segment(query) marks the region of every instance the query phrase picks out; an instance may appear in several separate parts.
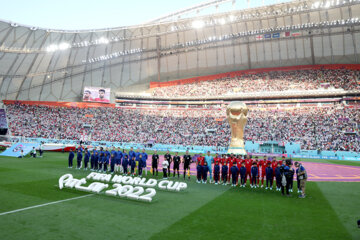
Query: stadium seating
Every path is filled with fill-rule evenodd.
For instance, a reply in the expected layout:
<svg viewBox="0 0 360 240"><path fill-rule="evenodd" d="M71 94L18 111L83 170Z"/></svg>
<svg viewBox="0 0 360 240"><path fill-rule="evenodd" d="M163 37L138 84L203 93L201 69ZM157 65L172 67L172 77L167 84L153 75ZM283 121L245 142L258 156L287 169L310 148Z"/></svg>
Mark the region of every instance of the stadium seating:
<svg viewBox="0 0 360 240"><path fill-rule="evenodd" d="M279 91L302 90L329 89L360 90L360 71L356 70L338 69L314 69L310 70L276 71L252 74L247 74L231 78L227 77L209 81L203 81L194 83L156 88L152 91L153 96L161 97L185 96L183 97L197 96L199 97L204 96L208 97L213 96L220 96L231 95L243 92L266 92Z"/></svg>
<svg viewBox="0 0 360 240"><path fill-rule="evenodd" d="M138 143L154 143L181 145L216 146L220 147L227 146L229 142L230 130L225 114L225 110L213 109L202 110L194 109L161 109L153 108L145 109L123 108L97 108L55 107L35 105L18 104L7 104L7 112L12 135L17 136L68 139L77 140L83 138L95 141L129 142ZM360 118L360 112L358 107L338 105L330 107L317 107L283 108L251 107L248 116L248 123L245 130L245 140L260 142L264 141L297 142L301 144L302 149L318 149L332 151L338 150L347 151L360 151L360 137L356 133L358 132L357 123Z"/></svg>

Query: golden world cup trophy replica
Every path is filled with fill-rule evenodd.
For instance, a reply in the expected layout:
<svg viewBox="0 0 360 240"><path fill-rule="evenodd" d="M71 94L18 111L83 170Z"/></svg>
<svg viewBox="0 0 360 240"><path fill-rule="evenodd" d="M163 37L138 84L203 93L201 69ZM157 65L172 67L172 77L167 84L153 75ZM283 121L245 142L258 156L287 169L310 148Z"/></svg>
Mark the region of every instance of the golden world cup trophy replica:
<svg viewBox="0 0 360 240"><path fill-rule="evenodd" d="M228 153L240 154L241 155L246 155L244 140L243 135L244 137L244 129L247 122L247 117L248 109L245 103L237 101L233 102L231 102L228 106L226 112L229 123L231 130L231 141L229 146Z"/></svg>

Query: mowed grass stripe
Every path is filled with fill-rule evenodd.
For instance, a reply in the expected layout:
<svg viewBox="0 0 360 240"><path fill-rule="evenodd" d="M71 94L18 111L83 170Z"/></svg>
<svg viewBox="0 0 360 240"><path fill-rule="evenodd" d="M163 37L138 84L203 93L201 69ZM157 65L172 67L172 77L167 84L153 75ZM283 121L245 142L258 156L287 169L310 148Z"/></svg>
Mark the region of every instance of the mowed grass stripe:
<svg viewBox="0 0 360 240"><path fill-rule="evenodd" d="M202 206L228 189L228 187L218 188L212 185L196 185L193 178L192 182L187 181L189 185L188 191L178 193L172 192L158 191L152 204L120 199L102 195L95 195L94 197L61 203L8 215L0 216L0 231L5 239L82 239L86 238L91 239L105 238L112 239L136 239L149 237L153 234L162 230ZM0 194L7 196L0 199L1 212L22 208L44 203L78 196L86 193L68 189L60 190L56 188L58 178L65 173L71 173L77 178L86 177L89 171L70 169L66 167L66 161L63 154L56 154L50 153L43 158L31 159L27 158L21 159L0 159L0 166L10 173L5 177L0 174Z"/></svg>
<svg viewBox="0 0 360 240"><path fill-rule="evenodd" d="M327 199L331 206L340 218L342 223L346 228L351 235L352 239L356 240L360 239L360 230L357 225L357 220L360 220L360 184L352 182L341 183L337 182L318 182L317 184L324 195Z"/></svg>
<svg viewBox="0 0 360 240"><path fill-rule="evenodd" d="M51 154L46 158L35 158L24 158L20 159L16 158L2 158L0 161L0 168L1 172L0 177L0 211L4 212L40 204L46 203L50 201L55 201L84 195L85 193L78 192L68 193L59 191L54 185L58 183L58 179L64 172L64 167L58 167L58 163L63 162L59 158L59 154Z"/></svg>
<svg viewBox="0 0 360 240"><path fill-rule="evenodd" d="M34 211L26 211L16 214L4 216L6 218L0 218L0 231L4 232L7 239L15 239L23 237L27 239L42 239L57 238L57 234L61 234L65 238L78 239L82 239L86 238L95 239L106 237L108 239L145 239L154 233L166 228L184 216L200 207L222 192L208 185L208 189L205 188L203 192L199 191L197 187L190 188L189 192L180 193L159 191L154 202L150 204L146 203L120 199L102 195L96 195L91 198L77 200L56 205L47 206L46 208L39 208ZM44 232L44 229L53 229L53 231ZM75 191L66 189L66 193ZM18 225L18 220L22 223ZM189 185L196 185L192 183Z"/></svg>
<svg viewBox="0 0 360 240"><path fill-rule="evenodd" d="M172 239L220 239L224 238L233 239L337 239L351 239L351 237L328 202L319 189L316 183L308 183L309 198L305 199L299 199L294 196L289 198L281 196L278 192L266 192L260 189L231 189L158 234L153 235L151 239L167 239L170 235Z"/></svg>
<svg viewBox="0 0 360 240"><path fill-rule="evenodd" d="M265 190L237 189L228 190L229 186L217 186L206 184L196 184L193 177L187 191L183 193L173 193L158 191L153 203L149 204L119 199L101 195L53 205L3 216L0 220L0 230L3 239L96 239L100 238L115 239L179 238L183 239L194 238L203 238L214 239L232 237L236 239L246 237L250 239L283 239L297 236L300 228L304 229L299 236L303 239L352 239L341 223L346 216L337 214L336 208L329 204L315 183L309 183L309 199L282 198L278 192L265 192ZM60 176L66 173L70 173L77 178L85 177L90 171L67 169L67 154L57 153L45 153L45 158L0 158L0 206L1 212L78 196L86 193L79 192L74 190L60 190L55 187ZM344 204L345 212L352 212L353 204ZM336 190L329 189L329 194L336 194ZM305 210L299 213L298 204ZM345 194L353 189L342 189ZM339 188L349 183L339 183ZM343 197L343 202L346 203L347 199ZM345 162L337 161L340 165ZM188 222L193 224L184 224Z"/></svg>

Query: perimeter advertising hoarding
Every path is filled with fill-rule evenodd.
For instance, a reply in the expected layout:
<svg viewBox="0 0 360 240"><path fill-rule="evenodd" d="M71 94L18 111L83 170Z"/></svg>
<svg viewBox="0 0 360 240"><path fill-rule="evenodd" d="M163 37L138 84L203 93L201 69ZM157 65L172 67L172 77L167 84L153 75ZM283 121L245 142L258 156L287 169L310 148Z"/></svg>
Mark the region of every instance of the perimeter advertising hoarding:
<svg viewBox="0 0 360 240"><path fill-rule="evenodd" d="M111 103L110 102L110 88L94 87L86 87L84 88L83 97L83 101L88 102Z"/></svg>

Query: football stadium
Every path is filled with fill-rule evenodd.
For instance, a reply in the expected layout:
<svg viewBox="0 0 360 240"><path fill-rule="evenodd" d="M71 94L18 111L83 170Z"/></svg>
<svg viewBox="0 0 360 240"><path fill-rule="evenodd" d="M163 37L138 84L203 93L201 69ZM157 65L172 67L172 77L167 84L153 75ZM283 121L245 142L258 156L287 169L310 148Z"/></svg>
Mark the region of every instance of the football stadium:
<svg viewBox="0 0 360 240"><path fill-rule="evenodd" d="M18 23L11 19L0 20L0 237L4 239L331 239L360 239L360 0L322 0L266 1L213 0L209 1L195 1L189 6L148 18L147 22L125 25L120 22L114 27L69 30ZM181 1L155 1L149 12L163 5L177 4ZM135 9L125 9L137 18Z"/></svg>

